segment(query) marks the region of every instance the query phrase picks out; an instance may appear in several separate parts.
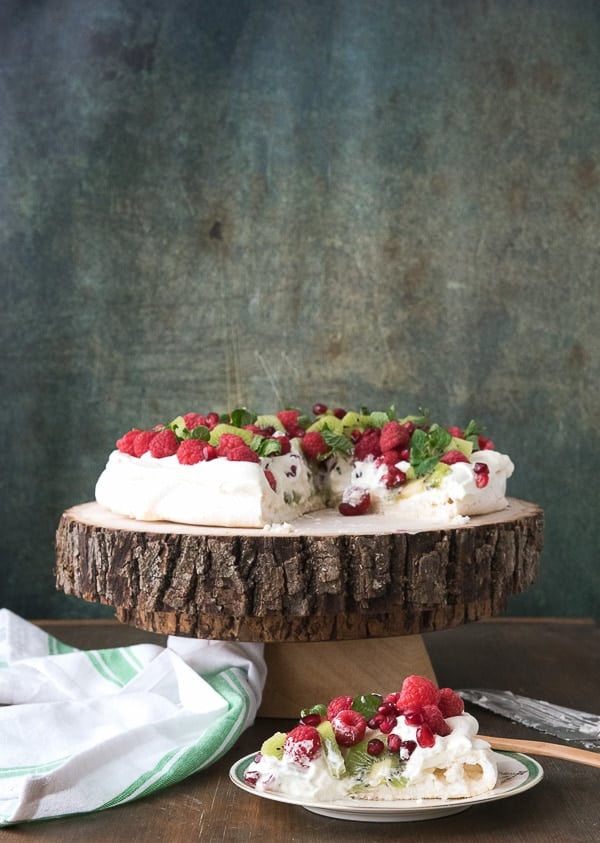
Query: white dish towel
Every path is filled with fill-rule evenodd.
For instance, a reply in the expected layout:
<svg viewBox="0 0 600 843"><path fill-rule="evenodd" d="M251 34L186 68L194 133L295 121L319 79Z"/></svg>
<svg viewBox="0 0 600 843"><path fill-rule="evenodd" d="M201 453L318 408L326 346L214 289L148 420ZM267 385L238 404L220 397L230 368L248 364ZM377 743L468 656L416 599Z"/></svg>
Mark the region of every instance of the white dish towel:
<svg viewBox="0 0 600 843"><path fill-rule="evenodd" d="M84 651L69 647L8 610L0 608L0 825L105 809L144 796L172 784L213 763L231 748L240 735L254 720L261 701L266 675L263 645L170 637L165 648L149 643L103 650Z"/></svg>

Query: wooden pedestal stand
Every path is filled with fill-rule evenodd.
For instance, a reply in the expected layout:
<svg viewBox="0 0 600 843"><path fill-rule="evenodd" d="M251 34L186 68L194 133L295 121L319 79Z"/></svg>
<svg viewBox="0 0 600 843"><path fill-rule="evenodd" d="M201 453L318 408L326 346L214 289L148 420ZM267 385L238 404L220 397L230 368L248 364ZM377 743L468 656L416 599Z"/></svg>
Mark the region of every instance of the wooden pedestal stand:
<svg viewBox="0 0 600 843"><path fill-rule="evenodd" d="M269 675L261 715L295 717L301 706L339 694L394 690L405 674L418 673L435 678L420 634L499 614L511 595L526 589L536 578L543 539L543 514L539 506L510 498L507 510L473 518L465 526L409 532L380 516L343 517L330 510L303 519L294 531L211 528L134 521L113 515L93 502L68 509L61 517L56 536L56 587L89 601L112 605L120 621L154 632L203 638L265 642ZM393 687L381 688L382 677L388 677Z"/></svg>

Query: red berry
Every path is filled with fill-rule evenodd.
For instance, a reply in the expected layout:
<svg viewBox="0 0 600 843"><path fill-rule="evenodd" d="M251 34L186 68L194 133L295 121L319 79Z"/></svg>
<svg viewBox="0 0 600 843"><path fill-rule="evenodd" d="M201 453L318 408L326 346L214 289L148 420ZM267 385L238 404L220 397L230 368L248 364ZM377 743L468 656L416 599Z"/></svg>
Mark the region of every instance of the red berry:
<svg viewBox="0 0 600 843"><path fill-rule="evenodd" d="M300 718L300 723L303 725L311 726L316 728L322 721L323 719L319 714L315 713L306 714Z"/></svg>
<svg viewBox="0 0 600 843"><path fill-rule="evenodd" d="M469 463L469 459L465 454L458 450L451 450L443 454L440 458L440 462L450 465L461 462Z"/></svg>
<svg viewBox="0 0 600 843"><path fill-rule="evenodd" d="M410 740L406 740L402 742L400 750L400 759L407 762L417 747L416 741Z"/></svg>
<svg viewBox="0 0 600 843"><path fill-rule="evenodd" d="M395 727L397 723L397 717L393 715L388 715L381 721L379 725L379 729L382 733L386 734L390 734Z"/></svg>
<svg viewBox="0 0 600 843"><path fill-rule="evenodd" d="M288 433L288 434L293 435L298 426L298 419L301 413L297 410L284 410L277 413L277 417Z"/></svg>
<svg viewBox="0 0 600 843"><path fill-rule="evenodd" d="M366 751L370 756L377 757L383 753L385 748L384 742L377 738L375 738L368 741L367 747Z"/></svg>
<svg viewBox="0 0 600 843"><path fill-rule="evenodd" d="M424 721L424 717L422 708L408 708L403 711L403 715L406 723L411 726L416 726L421 725Z"/></svg>
<svg viewBox="0 0 600 843"><path fill-rule="evenodd" d="M342 710L350 709L353 701L353 697L345 695L333 698L329 703L327 707L327 719L331 720Z"/></svg>
<svg viewBox="0 0 600 843"><path fill-rule="evenodd" d="M207 426L212 430L220 422L220 418L219 414L215 412L212 412L207 415L206 419L207 421Z"/></svg>
<svg viewBox="0 0 600 843"><path fill-rule="evenodd" d="M180 464L187 465L192 465L204 460L202 446L207 445L203 440L187 439L182 442L177 452L177 458Z"/></svg>
<svg viewBox="0 0 600 843"><path fill-rule="evenodd" d="M327 444L321 433L317 431L307 432L303 437L301 445L304 453L308 458L317 460L322 459L328 454L331 449Z"/></svg>
<svg viewBox="0 0 600 843"><path fill-rule="evenodd" d="M404 710L408 708L420 708L426 705L433 704L437 704L439 694L439 690L430 680L425 677L414 675L410 675L404 679L398 702L399 707Z"/></svg>
<svg viewBox="0 0 600 843"><path fill-rule="evenodd" d="M405 473L395 465L393 465L388 467L383 479L387 489L396 488L405 484L407 478Z"/></svg>
<svg viewBox="0 0 600 843"><path fill-rule="evenodd" d="M364 460L369 456L376 458L381 455L380 438L380 433L379 429L373 428L367 428L363 433L360 439L355 446L354 453L354 460L359 461Z"/></svg>
<svg viewBox="0 0 600 843"><path fill-rule="evenodd" d="M445 718L454 716L458 716L462 714L464 710L464 703L461 697L451 688L441 688L439 694L439 700L438 704L442 713Z"/></svg>
<svg viewBox="0 0 600 843"><path fill-rule="evenodd" d="M134 447L134 442L136 438L142 431L138 429L133 429L128 432L116 442L116 447L120 452L135 456Z"/></svg>
<svg viewBox="0 0 600 843"><path fill-rule="evenodd" d="M480 450L494 450L495 446L493 441L485 437L480 435L478 438L478 445Z"/></svg>
<svg viewBox="0 0 600 843"><path fill-rule="evenodd" d="M407 447L410 441L410 433L400 425L398 421L393 420L384 424L381 430L380 441L380 445L382 452L393 450L401 450Z"/></svg>
<svg viewBox="0 0 600 843"><path fill-rule="evenodd" d="M156 431L142 431L134 438L133 447L134 456L140 457L148 451L150 444L156 433Z"/></svg>
<svg viewBox="0 0 600 843"><path fill-rule="evenodd" d="M315 403L312 408L312 413L316 416L324 415L327 411L327 405L320 403Z"/></svg>
<svg viewBox="0 0 600 843"><path fill-rule="evenodd" d="M302 766L308 766L311 760L317 757L321 751L321 740L319 732L314 726L302 725L298 725L287 734L284 744L283 750L284 754L294 761Z"/></svg>
<svg viewBox="0 0 600 843"><path fill-rule="evenodd" d="M339 407L332 410L333 415L337 418L341 420L346 414L346 410L343 408Z"/></svg>
<svg viewBox="0 0 600 843"><path fill-rule="evenodd" d="M430 728L426 725L422 725L417 728L416 739L419 746L423 748L429 748L434 746L435 742L435 736Z"/></svg>
<svg viewBox="0 0 600 843"><path fill-rule="evenodd" d="M384 700L377 710L377 714L398 716L400 712L394 702L388 700Z"/></svg>
<svg viewBox="0 0 600 843"><path fill-rule="evenodd" d="M365 514L369 510L371 503L371 497L367 490L360 487L350 487L344 491L344 497L338 508L341 514L347 516L352 516Z"/></svg>
<svg viewBox="0 0 600 843"><path fill-rule="evenodd" d="M464 433L462 429L456 426L447 427L447 431L455 438L462 439L464 438Z"/></svg>
<svg viewBox="0 0 600 843"><path fill-rule="evenodd" d="M291 448L290 437L283 435L273 437L275 441L279 443L281 450L279 455L284 455L290 452Z"/></svg>
<svg viewBox="0 0 600 843"><path fill-rule="evenodd" d="M207 426L207 420L206 416L196 413L192 412L184 415L183 417L185 425L187 430L191 431L197 427L202 426Z"/></svg>
<svg viewBox="0 0 600 843"><path fill-rule="evenodd" d="M367 722L364 716L357 711L350 709L346 709L337 713L331 721L331 723L337 742L340 746L352 746L362 740L366 732Z"/></svg>
<svg viewBox="0 0 600 843"><path fill-rule="evenodd" d="M477 462L473 465L475 476L475 483L477 488L483 488L487 486L489 481L489 467L487 463L481 462Z"/></svg>
<svg viewBox="0 0 600 843"><path fill-rule="evenodd" d="M244 443L238 447L230 448L228 449L225 455L228 461L233 461L260 463L260 458L249 446Z"/></svg>
<svg viewBox="0 0 600 843"><path fill-rule="evenodd" d="M174 455L179 447L179 441L174 432L170 429L164 429L155 435L150 442L149 449L150 453L153 457L158 459Z"/></svg>
<svg viewBox="0 0 600 843"><path fill-rule="evenodd" d="M269 468L264 470L265 477L271 488L275 493L277 489L276 479L273 473Z"/></svg>
<svg viewBox="0 0 600 843"><path fill-rule="evenodd" d="M435 735L445 736L451 733L451 727L447 724L441 711L437 705L427 705L423 707L423 714L425 722L430 728Z"/></svg>
<svg viewBox="0 0 600 843"><path fill-rule="evenodd" d="M387 738L387 742L388 750L394 753L399 752L402 744L402 740L400 736L395 733L390 733Z"/></svg>

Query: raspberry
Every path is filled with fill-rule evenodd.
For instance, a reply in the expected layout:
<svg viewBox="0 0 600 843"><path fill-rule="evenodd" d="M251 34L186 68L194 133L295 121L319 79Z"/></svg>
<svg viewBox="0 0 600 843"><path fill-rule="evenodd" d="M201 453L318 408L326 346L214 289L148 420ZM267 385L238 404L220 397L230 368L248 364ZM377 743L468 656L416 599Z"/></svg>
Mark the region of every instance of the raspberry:
<svg viewBox="0 0 600 843"><path fill-rule="evenodd" d="M350 696L339 696L332 699L327 706L327 719L331 720L342 710L350 709L354 698Z"/></svg>
<svg viewBox="0 0 600 843"><path fill-rule="evenodd" d="M298 427L298 419L301 413L297 410L284 410L277 413L277 417L284 427L289 435L296 435L295 432Z"/></svg>
<svg viewBox="0 0 600 843"><path fill-rule="evenodd" d="M455 426L451 426L446 428L449 433L455 438L462 439L464 438L464 433L462 429Z"/></svg>
<svg viewBox="0 0 600 843"><path fill-rule="evenodd" d="M185 425L187 430L191 431L197 427L202 426L207 426L207 420L206 416L196 413L192 412L184 415L183 417Z"/></svg>
<svg viewBox="0 0 600 843"><path fill-rule="evenodd" d="M353 746L362 740L366 732L367 722L365 717L357 711L350 709L345 709L338 712L331 721L331 725L335 735L337 743L341 746Z"/></svg>
<svg viewBox="0 0 600 843"><path fill-rule="evenodd" d="M269 468L264 470L265 477L271 488L275 493L277 489L276 479L273 473Z"/></svg>
<svg viewBox="0 0 600 843"><path fill-rule="evenodd" d="M307 458L316 460L323 459L330 450L321 433L317 431L306 433L302 439L302 449Z"/></svg>
<svg viewBox="0 0 600 843"><path fill-rule="evenodd" d="M492 440L480 435L478 438L478 445L480 450L494 450L495 446Z"/></svg>
<svg viewBox="0 0 600 843"><path fill-rule="evenodd" d="M384 483L387 489L399 487L406 483L406 474L396 466L394 465L389 466L384 477Z"/></svg>
<svg viewBox="0 0 600 843"><path fill-rule="evenodd" d="M451 688L441 688L439 694L439 701L438 703L440 710L445 718L460 715L464 712L464 703L461 697Z"/></svg>
<svg viewBox="0 0 600 843"><path fill-rule="evenodd" d="M245 461L249 462L260 463L260 458L249 446L244 443L242 445L228 449L225 455L229 461Z"/></svg>
<svg viewBox="0 0 600 843"><path fill-rule="evenodd" d="M411 708L418 708L428 705L437 704L439 696L439 690L430 680L425 677L414 675L409 675L404 680L397 705L402 709Z"/></svg>
<svg viewBox="0 0 600 843"><path fill-rule="evenodd" d="M382 452L394 450L401 450L407 447L410 441L410 435L408 431L400 425L398 421L392 420L382 426L380 438L380 447Z"/></svg>
<svg viewBox="0 0 600 843"><path fill-rule="evenodd" d="M284 754L300 765L303 766L309 766L310 761L318 756L321 751L321 740L319 732L314 726L298 725L291 730L287 735L284 744L283 750Z"/></svg>
<svg viewBox="0 0 600 843"><path fill-rule="evenodd" d="M133 444L133 456L140 457L148 451L152 439L157 435L155 431L141 431L135 438Z"/></svg>
<svg viewBox="0 0 600 843"><path fill-rule="evenodd" d="M125 434L124 436L117 440L116 445L117 448L120 452L135 456L134 449L134 443L135 439L142 431L138 429L132 429Z"/></svg>
<svg viewBox="0 0 600 843"><path fill-rule="evenodd" d="M179 445L179 441L174 432L170 429L165 429L156 434L151 441L149 448L150 452L153 457L158 459L174 455L177 451Z"/></svg>
<svg viewBox="0 0 600 843"><path fill-rule="evenodd" d="M243 439L236 434L224 433L220 437L217 447L218 456L224 456L226 457L229 451L242 446L248 447Z"/></svg>
<svg viewBox="0 0 600 843"><path fill-rule="evenodd" d="M394 466L402 460L402 453L404 452L394 449L384 452L377 460L378 464L382 463L388 466Z"/></svg>
<svg viewBox="0 0 600 843"><path fill-rule="evenodd" d="M364 460L369 456L376 458L381 455L380 438L380 431L375 428L367 428L363 433L360 439L355 446L354 457L356 461Z"/></svg>
<svg viewBox="0 0 600 843"><path fill-rule="evenodd" d="M217 457L217 453L216 448L212 445L201 440L193 439L189 439L183 441L180 445L177 454L178 461L182 464L187 465L191 465L201 461L208 461Z"/></svg>
<svg viewBox="0 0 600 843"><path fill-rule="evenodd" d="M272 437L275 441L279 443L281 448L280 455L284 455L290 452L291 448L291 443L289 437L284 435L280 435Z"/></svg>
<svg viewBox="0 0 600 843"><path fill-rule="evenodd" d="M353 486L347 488L344 492L343 500L339 505L338 509L341 514L347 516L353 516L365 514L369 510L371 503L371 498L369 492L361 487Z"/></svg>
<svg viewBox="0 0 600 843"><path fill-rule="evenodd" d="M425 705L422 710L425 722L429 727L433 733L442 736L450 734L451 730L450 726L447 724L441 711L437 705Z"/></svg>
<svg viewBox="0 0 600 843"><path fill-rule="evenodd" d="M440 458L440 462L450 465L461 462L469 463L469 458L459 450L450 450L443 454Z"/></svg>

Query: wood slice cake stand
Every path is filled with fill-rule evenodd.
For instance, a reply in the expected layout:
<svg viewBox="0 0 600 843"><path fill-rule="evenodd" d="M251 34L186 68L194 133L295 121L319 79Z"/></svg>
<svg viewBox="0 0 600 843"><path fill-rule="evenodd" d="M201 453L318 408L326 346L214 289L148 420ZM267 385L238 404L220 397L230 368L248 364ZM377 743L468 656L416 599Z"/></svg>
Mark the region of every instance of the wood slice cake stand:
<svg viewBox="0 0 600 843"><path fill-rule="evenodd" d="M296 717L300 706L339 694L395 690L380 688L382 674L400 677L415 672L435 678L420 634L490 617L504 610L510 596L527 588L536 578L543 541L543 511L534 504L510 498L506 510L472 518L463 526L420 529L418 524L377 516L343 517L333 510L323 510L297 520L292 528L252 529L211 528L160 522L140 522L114 515L94 502L77 505L62 514L56 534L56 584L67 594L113 606L120 621L155 633L212 639L265 642L269 673L261 715Z"/></svg>

